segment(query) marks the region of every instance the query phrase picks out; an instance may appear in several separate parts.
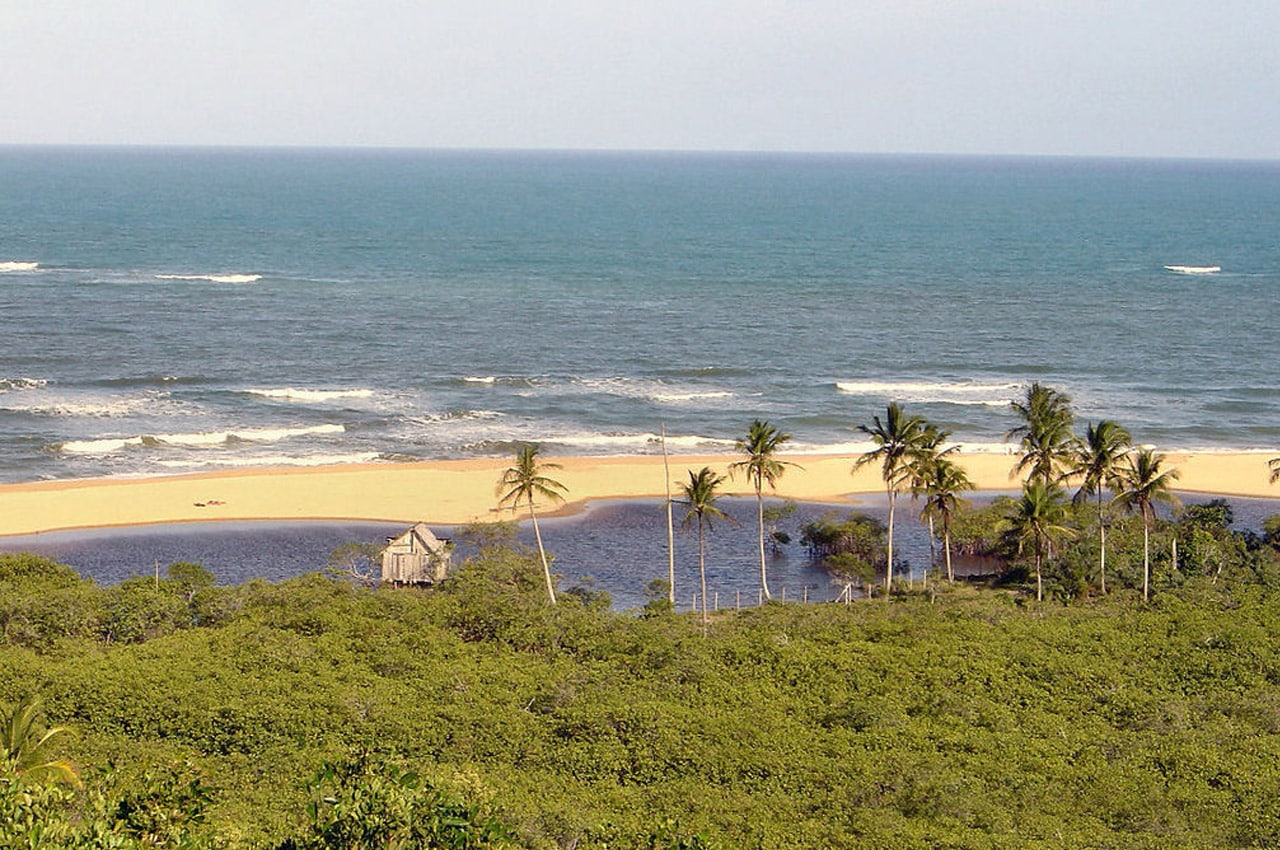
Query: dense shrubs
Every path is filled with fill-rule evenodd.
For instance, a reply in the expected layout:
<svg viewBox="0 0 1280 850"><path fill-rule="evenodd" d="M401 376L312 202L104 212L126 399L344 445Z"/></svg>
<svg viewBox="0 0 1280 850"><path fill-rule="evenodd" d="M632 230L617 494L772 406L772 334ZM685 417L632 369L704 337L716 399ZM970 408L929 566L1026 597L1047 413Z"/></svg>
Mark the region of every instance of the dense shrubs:
<svg viewBox="0 0 1280 850"><path fill-rule="evenodd" d="M611 612L568 592L548 606L536 558L497 541L436 590L366 589L321 576L219 589L189 564L114 588L99 588L40 558L0 556L0 607L6 625L0 655L0 703L38 689L50 720L79 730L62 752L84 767L84 787L28 787L0 778L1 846L28 846L33 822L46 824L45 847L193 847L470 846L655 848L762 847L1259 847L1280 845L1280 599L1260 577L1275 572L1275 552L1263 539L1241 549L1212 513L1180 519L1177 532L1197 541L1148 606L1126 590L1087 603L1028 605L1024 594L959 585L850 605L780 605L715 616L705 639L695 619L654 609L645 617Z"/></svg>

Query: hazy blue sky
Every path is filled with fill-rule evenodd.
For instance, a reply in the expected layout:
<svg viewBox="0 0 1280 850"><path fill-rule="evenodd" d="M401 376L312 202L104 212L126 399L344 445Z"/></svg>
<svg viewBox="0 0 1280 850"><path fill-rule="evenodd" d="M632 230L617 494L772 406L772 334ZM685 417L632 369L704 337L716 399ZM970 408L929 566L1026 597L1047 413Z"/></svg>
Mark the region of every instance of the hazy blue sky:
<svg viewBox="0 0 1280 850"><path fill-rule="evenodd" d="M1280 0L844 0L840 2L692 0L142 0L0 0L0 143L355 145L436 147L687 149L1058 154L1280 158Z"/></svg>

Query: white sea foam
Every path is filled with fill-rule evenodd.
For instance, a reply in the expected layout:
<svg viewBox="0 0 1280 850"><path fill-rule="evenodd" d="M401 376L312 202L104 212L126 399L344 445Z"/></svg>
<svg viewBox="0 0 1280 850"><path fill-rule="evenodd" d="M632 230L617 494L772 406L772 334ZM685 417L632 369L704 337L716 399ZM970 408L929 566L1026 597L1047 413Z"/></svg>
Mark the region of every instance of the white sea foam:
<svg viewBox="0 0 1280 850"><path fill-rule="evenodd" d="M63 453L76 454L111 455L119 453L129 448L142 446L145 438L139 437L130 437L128 438L109 438L89 440L68 441L61 444L59 448Z"/></svg>
<svg viewBox="0 0 1280 850"><path fill-rule="evenodd" d="M288 387L289 388L257 388L246 390L250 394L274 400L308 403L322 403L342 399L364 399L374 397L374 390L360 388L332 390L309 389Z"/></svg>
<svg viewBox="0 0 1280 850"><path fill-rule="evenodd" d="M297 437L344 433L347 429L341 424L320 424L320 425L270 429L252 429L235 431L230 434L230 438L254 442L275 442Z"/></svg>
<svg viewBox="0 0 1280 850"><path fill-rule="evenodd" d="M344 454L325 454L301 456L272 455L241 457L212 456L196 459L170 460L160 460L156 465L171 469L186 469L208 467L261 467L284 466L321 466L360 463L371 463L379 460L383 457L376 451Z"/></svg>
<svg viewBox="0 0 1280 850"><path fill-rule="evenodd" d="M1179 265L1165 265L1164 268L1169 271L1177 274L1196 275L1202 275L1215 274L1221 271L1221 266L1201 266Z"/></svg>
<svg viewBox="0 0 1280 850"><path fill-rule="evenodd" d="M37 271L39 268L39 262L4 261L0 263L0 273L16 273Z"/></svg>
<svg viewBox="0 0 1280 850"><path fill-rule="evenodd" d="M270 429L246 429L185 433L173 433L67 441L58 446L62 452L72 454L111 455L137 447L162 447L166 446L196 449L223 446L233 442L272 443L299 437L343 433L346 427L337 423L320 425Z"/></svg>
<svg viewBox="0 0 1280 850"><path fill-rule="evenodd" d="M611 434L592 432L577 432L546 437L545 442L561 445L589 449L599 449L604 448L617 449L643 447L658 448L663 440L659 434L651 433ZM735 440L694 435L668 435L665 440L669 449L719 450L732 448L735 444Z"/></svg>
<svg viewBox="0 0 1280 850"><path fill-rule="evenodd" d="M626 377L610 377L608 378L575 378L574 385L584 392L599 393L620 397L652 401L661 404L680 404L708 400L733 398L735 393L719 388L707 389L685 386L677 386L658 381L643 380Z"/></svg>
<svg viewBox="0 0 1280 850"><path fill-rule="evenodd" d="M472 420L490 420L502 418L507 415L499 411L480 409L468 410L450 411L442 413L431 413L414 416L406 417L405 422L413 424L421 424L436 425L442 423Z"/></svg>
<svg viewBox="0 0 1280 850"><path fill-rule="evenodd" d="M491 385L497 382L496 376L466 376L462 378L463 382L470 383L474 383Z"/></svg>
<svg viewBox="0 0 1280 850"><path fill-rule="evenodd" d="M902 382L852 381L838 381L835 385L838 392L851 395L880 397L903 403L936 403L1001 407L1009 404L1021 391L1022 385L1014 382L996 383L906 381Z"/></svg>
<svg viewBox="0 0 1280 850"><path fill-rule="evenodd" d="M19 406L15 408L31 413L40 415L73 418L109 418L129 416L154 409L157 398L163 396L117 398L100 400L87 399L81 400L50 400L40 403Z"/></svg>
<svg viewBox="0 0 1280 850"><path fill-rule="evenodd" d="M195 281L202 281L226 284L248 284L260 281L263 275L255 274L156 274L154 278L162 280Z"/></svg>
<svg viewBox="0 0 1280 850"><path fill-rule="evenodd" d="M0 378L0 391L19 390L27 390L43 388L47 385L47 381L43 379L38 379L18 377L16 378Z"/></svg>
<svg viewBox="0 0 1280 850"><path fill-rule="evenodd" d="M731 398L735 394L725 390L712 390L714 391L662 392L655 393L650 397L655 401L661 403L676 404L714 399Z"/></svg>

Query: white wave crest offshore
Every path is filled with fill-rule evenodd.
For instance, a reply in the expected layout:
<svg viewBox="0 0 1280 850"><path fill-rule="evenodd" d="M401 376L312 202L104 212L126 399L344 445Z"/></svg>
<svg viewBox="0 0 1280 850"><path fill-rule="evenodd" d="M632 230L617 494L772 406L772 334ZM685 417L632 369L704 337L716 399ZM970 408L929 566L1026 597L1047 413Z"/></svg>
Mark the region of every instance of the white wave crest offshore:
<svg viewBox="0 0 1280 850"><path fill-rule="evenodd" d="M580 432L547 437L543 442L557 445L577 447L588 449L624 449L642 447L655 449L661 446L662 438L659 434L649 433L621 434L610 434L587 432ZM665 438L668 449L687 450L716 451L734 448L735 440L694 435L675 436L669 435Z"/></svg>
<svg viewBox="0 0 1280 850"><path fill-rule="evenodd" d="M710 390L706 391L672 392L668 393L660 392L654 393L650 398L654 401L661 403L674 404L716 399L732 398L735 394L726 390Z"/></svg>
<svg viewBox="0 0 1280 850"><path fill-rule="evenodd" d="M572 383L583 391L599 393L626 398L645 400L661 404L682 404L706 400L734 398L735 394L731 391L720 389L704 389L674 386L658 381L641 380L627 377L612 377L608 378L579 378Z"/></svg>
<svg viewBox="0 0 1280 850"><path fill-rule="evenodd" d="M146 411L153 410L158 400L163 398L168 394L156 394L151 396L122 398L102 401L88 400L50 400L39 403L17 405L10 408L37 415L72 418L111 418L131 416Z"/></svg>
<svg viewBox="0 0 1280 850"><path fill-rule="evenodd" d="M342 399L365 399L373 397L376 393L371 389L358 388L354 389L327 390L295 388L277 388L276 389L258 388L246 390L249 394L274 400L308 403L322 403Z"/></svg>
<svg viewBox="0 0 1280 850"><path fill-rule="evenodd" d="M1006 406L1018 395L1023 387L1019 383L927 382L922 381L892 382L858 381L839 381L835 384L837 392L850 395L884 397L896 402L939 403L962 405Z"/></svg>
<svg viewBox="0 0 1280 850"><path fill-rule="evenodd" d="M24 378L20 377L16 378L0 378L0 391L38 389L47 386L47 381L43 379Z"/></svg>
<svg viewBox="0 0 1280 850"><path fill-rule="evenodd" d="M201 281L226 284L250 284L261 280L262 275L256 274L155 274L155 278L161 280L194 281Z"/></svg>
<svg viewBox="0 0 1280 850"><path fill-rule="evenodd" d="M497 380L496 376L464 376L461 380L465 383L470 383L490 385L495 384Z"/></svg>
<svg viewBox="0 0 1280 850"><path fill-rule="evenodd" d="M33 272L39 270L39 262L4 261L0 263L0 273L12 273Z"/></svg>
<svg viewBox="0 0 1280 850"><path fill-rule="evenodd" d="M286 466L323 466L359 463L371 463L381 460L382 456L376 452L362 452L346 454L325 454L298 456L282 455L268 455L245 457L210 457L197 459L167 460L158 461L159 466L171 469L184 469L218 467L263 467Z"/></svg>
<svg viewBox="0 0 1280 850"><path fill-rule="evenodd" d="M223 446L233 442L272 443L297 437L344 433L346 427L337 423L321 425L273 429L250 429L189 433L178 433L68 441L60 444L59 448L63 453L76 454L109 455L140 447L160 447L205 448Z"/></svg>

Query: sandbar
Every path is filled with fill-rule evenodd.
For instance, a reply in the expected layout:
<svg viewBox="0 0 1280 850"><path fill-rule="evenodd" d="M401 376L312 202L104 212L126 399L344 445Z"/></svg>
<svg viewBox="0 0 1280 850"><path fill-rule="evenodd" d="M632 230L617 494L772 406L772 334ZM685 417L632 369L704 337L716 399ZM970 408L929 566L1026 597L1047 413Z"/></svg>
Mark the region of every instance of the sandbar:
<svg viewBox="0 0 1280 850"><path fill-rule="evenodd" d="M454 525L514 516L497 510L496 484L511 458L496 458L225 471L162 477L86 479L0 485L0 536L27 535L53 531L218 520L341 520L413 522ZM547 458L562 467L548 474L568 487L567 501L558 511L572 511L594 500L665 497L667 480L661 455ZM1270 485L1267 459L1278 452L1168 452L1165 463L1179 469L1178 491L1219 495L1280 499L1280 485ZM781 455L793 464L778 481L776 496L804 501L841 503L862 494L883 492L878 467L865 467L852 475L853 455ZM1020 483L1010 474L1016 458L1011 452L963 452L955 456L981 490L1014 490ZM735 455L672 456L669 461L673 491L694 470L707 466L724 475ZM749 482L741 474L727 484L725 495L753 495ZM551 504L538 507L549 514Z"/></svg>

